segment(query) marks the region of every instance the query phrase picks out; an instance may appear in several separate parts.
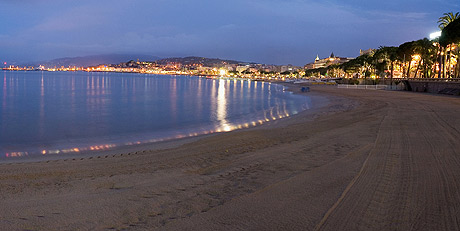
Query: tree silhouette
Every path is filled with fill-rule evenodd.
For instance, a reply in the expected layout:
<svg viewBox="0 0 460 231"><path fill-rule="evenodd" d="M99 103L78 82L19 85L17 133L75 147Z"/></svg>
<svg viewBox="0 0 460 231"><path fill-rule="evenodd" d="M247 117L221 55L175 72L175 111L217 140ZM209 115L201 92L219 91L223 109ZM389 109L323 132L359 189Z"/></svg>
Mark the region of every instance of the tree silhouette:
<svg viewBox="0 0 460 231"><path fill-rule="evenodd" d="M455 20L460 18L460 14L459 12L453 13L454 12L450 12L448 13L444 13L442 17L439 18L438 23L439 23L438 27L442 30L450 23L454 21Z"/></svg>

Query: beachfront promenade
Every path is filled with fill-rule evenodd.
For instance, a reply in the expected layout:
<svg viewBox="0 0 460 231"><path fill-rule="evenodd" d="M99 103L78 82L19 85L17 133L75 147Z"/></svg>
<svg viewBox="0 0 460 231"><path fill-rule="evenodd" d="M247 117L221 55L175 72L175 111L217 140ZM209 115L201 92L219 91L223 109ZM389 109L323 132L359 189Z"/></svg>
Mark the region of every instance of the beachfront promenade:
<svg viewBox="0 0 460 231"><path fill-rule="evenodd" d="M460 98L419 93L376 90L342 89L331 86L312 86L309 95L313 97L313 106L319 106L328 101L327 107L322 107L256 128L209 136L163 150L126 152L122 154L18 164L0 164L0 194L2 198L0 227L9 230L38 229L62 229L191 230L459 230L460 206Z"/></svg>

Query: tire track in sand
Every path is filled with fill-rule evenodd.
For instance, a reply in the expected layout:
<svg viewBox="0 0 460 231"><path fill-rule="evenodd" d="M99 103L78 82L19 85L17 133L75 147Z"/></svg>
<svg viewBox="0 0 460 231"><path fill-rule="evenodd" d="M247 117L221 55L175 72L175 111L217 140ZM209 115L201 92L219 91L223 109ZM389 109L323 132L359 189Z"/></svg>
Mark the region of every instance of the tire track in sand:
<svg viewBox="0 0 460 231"><path fill-rule="evenodd" d="M458 132L451 123L459 120L453 119L448 122L436 113L434 109L439 108L435 102L400 100L389 105L389 114L382 122L375 145L359 174L350 184L336 203L316 226L315 230L459 230L460 186L460 173L456 170L460 169L458 158L460 147L457 141L459 136ZM413 116L415 110L417 115Z"/></svg>

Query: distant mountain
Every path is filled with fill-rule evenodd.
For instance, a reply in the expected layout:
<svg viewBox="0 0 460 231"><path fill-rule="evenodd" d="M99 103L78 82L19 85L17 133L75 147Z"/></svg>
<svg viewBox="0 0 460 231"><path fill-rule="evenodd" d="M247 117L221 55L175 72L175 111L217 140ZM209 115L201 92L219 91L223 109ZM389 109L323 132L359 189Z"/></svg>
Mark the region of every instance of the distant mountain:
<svg viewBox="0 0 460 231"><path fill-rule="evenodd" d="M249 64L248 62L244 62L232 60L223 60L214 58L210 58L198 57L190 56L192 57L174 58L168 58L157 60L155 62L161 65L165 65L173 63L177 63L183 65L201 65L210 67L214 67L214 66L218 67L229 64Z"/></svg>
<svg viewBox="0 0 460 231"><path fill-rule="evenodd" d="M32 65L35 66L42 65L46 67L55 67L65 66L63 67L74 66L81 67L96 66L102 64L118 64L122 62L126 62L130 60L136 60L138 59L142 61L155 61L161 58L149 55L131 54L109 54L105 55L98 55L78 57L69 57L56 59L48 61L38 62Z"/></svg>

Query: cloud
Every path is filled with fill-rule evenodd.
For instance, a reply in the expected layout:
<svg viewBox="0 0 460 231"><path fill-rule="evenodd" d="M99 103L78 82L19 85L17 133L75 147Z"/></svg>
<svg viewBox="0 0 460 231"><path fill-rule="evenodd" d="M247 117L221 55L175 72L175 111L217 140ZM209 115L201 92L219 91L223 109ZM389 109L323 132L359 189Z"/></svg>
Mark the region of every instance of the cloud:
<svg viewBox="0 0 460 231"><path fill-rule="evenodd" d="M447 8L448 4L437 1L421 4L421 0L396 1L390 0L382 2L355 0L344 1L334 0L319 1L305 0L235 0L231 1L213 0L190 1L184 0L139 0L125 1L117 0L81 1L61 0L34 0L0 1L4 14L0 14L0 26L2 30L0 38L0 49L3 55L21 54L25 59L33 57L42 58L103 53L124 52L140 52L155 55L167 56L173 54L208 56L274 63L285 63L300 64L319 53L321 57L329 55L332 51L342 56L355 56L361 48L375 48L381 45L396 45L403 42L420 38L431 29L431 24L435 29L437 19ZM459 4L454 0L444 0L451 4ZM415 3L420 3L413 7L407 7Z"/></svg>

